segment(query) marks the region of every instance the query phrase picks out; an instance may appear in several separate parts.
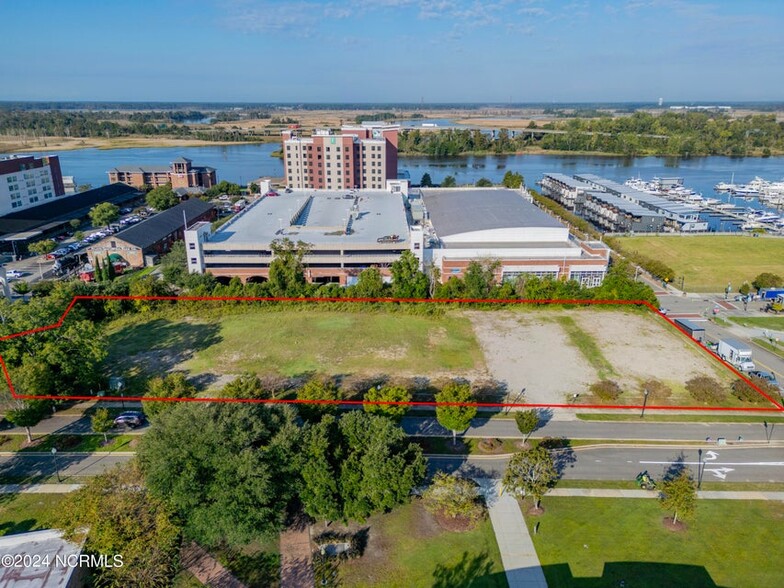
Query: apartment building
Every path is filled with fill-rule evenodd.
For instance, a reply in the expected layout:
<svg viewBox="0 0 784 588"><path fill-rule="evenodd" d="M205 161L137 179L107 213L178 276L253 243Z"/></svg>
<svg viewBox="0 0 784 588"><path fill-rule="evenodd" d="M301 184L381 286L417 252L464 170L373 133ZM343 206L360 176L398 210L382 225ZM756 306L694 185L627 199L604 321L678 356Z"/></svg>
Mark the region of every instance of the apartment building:
<svg viewBox="0 0 784 588"><path fill-rule="evenodd" d="M0 159L0 216L41 205L65 194L62 175L58 156L47 156L38 158L34 156L12 156Z"/></svg>
<svg viewBox="0 0 784 588"><path fill-rule="evenodd" d="M146 185L155 188L168 184L174 189L209 189L217 183L216 171L213 167L201 166L194 166L189 158L180 157L171 162L170 166L127 166L114 168L108 172L109 182L114 183L120 182L140 189Z"/></svg>
<svg viewBox="0 0 784 588"><path fill-rule="evenodd" d="M328 130L316 130L311 136L303 137L298 127L283 131L283 154L286 185L293 189L386 189L386 180L396 180L398 157L397 151L399 126L374 123L363 123L359 125L344 125L338 133Z"/></svg>

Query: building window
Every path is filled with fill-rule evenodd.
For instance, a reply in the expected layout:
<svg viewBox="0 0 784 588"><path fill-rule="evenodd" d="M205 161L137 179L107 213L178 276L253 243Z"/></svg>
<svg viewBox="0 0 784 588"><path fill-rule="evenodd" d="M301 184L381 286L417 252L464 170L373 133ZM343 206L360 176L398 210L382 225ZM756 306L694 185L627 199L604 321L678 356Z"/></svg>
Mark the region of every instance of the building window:
<svg viewBox="0 0 784 588"><path fill-rule="evenodd" d="M190 258L190 263L195 265L196 263L197 265L197 258Z"/></svg>
<svg viewBox="0 0 784 588"><path fill-rule="evenodd" d="M191 250L195 250L195 243L189 243L189 249Z"/></svg>

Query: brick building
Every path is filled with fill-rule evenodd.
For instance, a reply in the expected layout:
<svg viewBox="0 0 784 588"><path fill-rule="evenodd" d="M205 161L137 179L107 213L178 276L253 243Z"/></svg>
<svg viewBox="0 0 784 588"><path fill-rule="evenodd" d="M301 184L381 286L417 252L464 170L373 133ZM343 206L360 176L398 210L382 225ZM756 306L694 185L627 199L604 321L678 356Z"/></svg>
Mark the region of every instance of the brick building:
<svg viewBox="0 0 784 588"><path fill-rule="evenodd" d="M217 217L214 206L199 199L190 199L126 229L99 241L86 249L90 262L95 265L97 259L101 264L107 255L120 257L128 263L131 268L140 268L155 262L156 258L169 252L174 242L184 238L185 224L190 226L201 221L212 221Z"/></svg>
<svg viewBox="0 0 784 588"><path fill-rule="evenodd" d="M134 166L117 167L107 172L111 183L121 182L137 188L141 188L146 185L155 188L168 184L175 190L179 188L187 189L194 188L209 189L217 183L216 171L213 167L201 166L193 166L190 159L180 157L171 162L170 166L146 166L142 167Z"/></svg>
<svg viewBox="0 0 784 588"><path fill-rule="evenodd" d="M385 189L387 180L397 180L398 152L398 126L378 123L362 123L361 125L343 126L338 134L328 130L318 130L310 137L302 137L298 128L283 131L283 151L285 180L288 187L295 189Z"/></svg>

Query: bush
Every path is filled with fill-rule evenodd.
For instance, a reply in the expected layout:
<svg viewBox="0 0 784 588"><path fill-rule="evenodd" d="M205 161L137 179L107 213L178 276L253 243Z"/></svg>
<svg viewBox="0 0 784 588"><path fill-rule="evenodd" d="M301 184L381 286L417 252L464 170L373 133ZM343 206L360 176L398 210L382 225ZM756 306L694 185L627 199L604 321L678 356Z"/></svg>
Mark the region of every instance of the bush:
<svg viewBox="0 0 784 588"><path fill-rule="evenodd" d="M649 394L648 401L653 403L662 401L668 399L672 394L672 389L667 384L655 379L651 379L642 383L640 387L641 393L647 390Z"/></svg>
<svg viewBox="0 0 784 588"><path fill-rule="evenodd" d="M705 376L701 376L690 379L685 385L687 390L694 399L700 402L707 403L715 403L721 401L726 395L726 391L721 383L713 378Z"/></svg>
<svg viewBox="0 0 784 588"><path fill-rule="evenodd" d="M765 403L769 401L756 390L743 380L738 377L731 385L731 394L743 402L758 403ZM749 380L774 400L778 400L779 393L778 388L766 379L753 377Z"/></svg>
<svg viewBox="0 0 784 588"><path fill-rule="evenodd" d="M590 386L589 391L603 401L615 401L619 398L623 391L616 382L609 380L602 380Z"/></svg>

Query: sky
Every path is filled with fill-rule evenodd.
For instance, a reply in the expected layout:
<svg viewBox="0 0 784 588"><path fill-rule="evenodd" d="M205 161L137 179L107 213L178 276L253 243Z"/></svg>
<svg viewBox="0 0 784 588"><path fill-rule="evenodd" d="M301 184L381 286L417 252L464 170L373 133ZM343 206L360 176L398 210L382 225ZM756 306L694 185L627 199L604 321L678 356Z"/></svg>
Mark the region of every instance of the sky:
<svg viewBox="0 0 784 588"><path fill-rule="evenodd" d="M281 0L0 0L0 80L0 100L218 101L223 102L475 102L483 103L664 101L669 104L700 101L784 101L784 1L778 0Z"/></svg>

